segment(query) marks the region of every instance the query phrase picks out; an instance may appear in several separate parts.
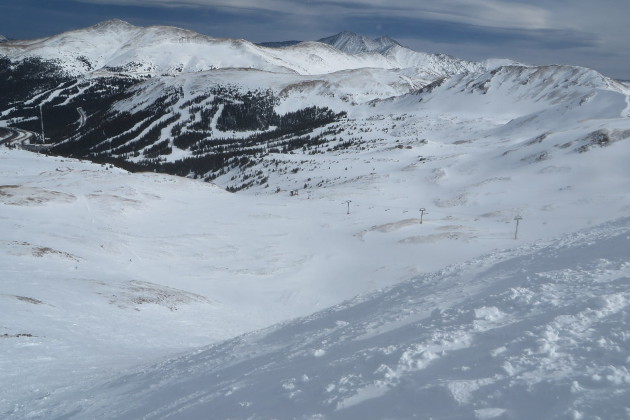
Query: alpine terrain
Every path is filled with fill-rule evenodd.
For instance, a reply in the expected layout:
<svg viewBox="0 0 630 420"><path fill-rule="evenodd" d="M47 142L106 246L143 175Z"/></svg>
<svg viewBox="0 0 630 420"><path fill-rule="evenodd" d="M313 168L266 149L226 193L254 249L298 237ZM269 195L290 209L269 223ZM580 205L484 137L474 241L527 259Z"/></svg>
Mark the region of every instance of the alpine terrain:
<svg viewBox="0 0 630 420"><path fill-rule="evenodd" d="M0 343L0 417L10 419L630 419L630 166L630 86L590 69L556 64L533 66L495 57L479 63L414 51L387 37L371 39L347 31L318 41L256 44L243 40L215 38L168 26L139 27L115 20L37 40L7 40L0 43Z"/></svg>

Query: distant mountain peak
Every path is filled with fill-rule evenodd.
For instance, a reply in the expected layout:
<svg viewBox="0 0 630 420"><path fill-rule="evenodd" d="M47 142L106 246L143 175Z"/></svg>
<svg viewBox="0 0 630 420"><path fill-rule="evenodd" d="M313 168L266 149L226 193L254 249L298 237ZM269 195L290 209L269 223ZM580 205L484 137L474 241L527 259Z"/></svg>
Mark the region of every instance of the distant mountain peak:
<svg viewBox="0 0 630 420"><path fill-rule="evenodd" d="M339 50L347 53L354 54L373 52L377 52L381 53L390 48L396 46L400 46L402 45L387 35L372 39L355 33L350 31L344 31L335 35L317 40L317 41L331 45Z"/></svg>
<svg viewBox="0 0 630 420"><path fill-rule="evenodd" d="M103 21L92 26L91 28L97 29L106 28L130 27L135 27L135 26L127 22L120 19L111 19Z"/></svg>
<svg viewBox="0 0 630 420"><path fill-rule="evenodd" d="M115 33L120 34L132 31L138 30L138 27L127 22L119 19L112 19L103 21L91 26L73 31L72 32L102 33Z"/></svg>
<svg viewBox="0 0 630 420"><path fill-rule="evenodd" d="M8 38L2 35L0 35L0 43L7 42L8 40Z"/></svg>

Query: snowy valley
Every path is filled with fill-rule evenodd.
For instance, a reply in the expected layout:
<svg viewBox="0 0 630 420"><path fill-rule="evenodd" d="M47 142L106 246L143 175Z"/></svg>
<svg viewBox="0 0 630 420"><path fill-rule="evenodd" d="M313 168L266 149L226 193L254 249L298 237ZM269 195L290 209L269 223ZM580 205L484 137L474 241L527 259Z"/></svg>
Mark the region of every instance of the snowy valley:
<svg viewBox="0 0 630 420"><path fill-rule="evenodd" d="M8 140L0 152L0 273L0 341L4 382L0 387L0 417L12 419L32 418L401 419L547 419L630 419L630 338L628 331L630 288L630 166L630 87L589 69L562 65L534 66L498 59L478 63L412 51L388 38L372 40L350 33L275 49L166 27L139 28L117 20L39 40L0 43L1 89L0 126L39 132L43 112L48 155L14 149L29 140Z"/></svg>

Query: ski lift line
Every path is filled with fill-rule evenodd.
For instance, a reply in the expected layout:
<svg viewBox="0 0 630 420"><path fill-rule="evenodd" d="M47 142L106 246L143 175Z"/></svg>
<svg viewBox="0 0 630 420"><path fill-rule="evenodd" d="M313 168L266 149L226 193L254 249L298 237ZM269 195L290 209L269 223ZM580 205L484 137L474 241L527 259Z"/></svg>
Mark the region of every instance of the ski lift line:
<svg viewBox="0 0 630 420"><path fill-rule="evenodd" d="M410 212L414 212L418 211L418 208L414 207L413 208L407 207L396 206L388 205L372 204L368 204L363 202L352 201L358 207L364 206L370 208L380 208L392 210L400 210ZM449 215L458 215L472 217L479 217L479 214L475 213L450 212L435 210L431 209L433 213Z"/></svg>
<svg viewBox="0 0 630 420"><path fill-rule="evenodd" d="M418 211L418 207L405 207L389 205L373 204L368 204L364 202L356 201L352 202L358 207L364 206L370 208L380 208L394 210L400 210L410 212L414 212ZM456 212L448 211L436 210L432 207L431 212L435 214L453 215L457 215L471 217L480 217L479 213L472 213Z"/></svg>
<svg viewBox="0 0 630 420"><path fill-rule="evenodd" d="M368 209L375 208L390 210L399 210L410 213L417 212L420 207L406 207L391 205L376 204L360 201L353 200L352 203L355 208L367 207ZM432 208L429 210L433 215L456 216L463 216L471 218L487 218L478 213L472 213L449 211ZM544 220L549 220L566 219L566 214L549 214L541 218ZM593 217L583 216L571 216L572 219L585 220L594 220ZM512 218L513 217L507 210L503 216ZM512 214L515 215L520 214L520 212L515 209Z"/></svg>
<svg viewBox="0 0 630 420"><path fill-rule="evenodd" d="M393 210L401 210L409 212L413 212L418 211L418 208L412 207L414 208L389 205L373 204L367 204L366 202L354 201L352 202L358 207L365 206L371 208L381 208ZM435 210L431 208L432 213L442 214L449 215L458 215L472 217L479 217L479 213L468 213L447 211Z"/></svg>

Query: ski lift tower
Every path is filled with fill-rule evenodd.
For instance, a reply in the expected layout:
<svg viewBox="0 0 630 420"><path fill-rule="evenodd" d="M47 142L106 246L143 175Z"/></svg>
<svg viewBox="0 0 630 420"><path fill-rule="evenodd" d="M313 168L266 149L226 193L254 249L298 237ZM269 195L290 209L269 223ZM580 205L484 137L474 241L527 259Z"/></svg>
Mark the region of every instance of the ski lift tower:
<svg viewBox="0 0 630 420"><path fill-rule="evenodd" d="M513 219L516 221L516 226L514 238L516 241L518 238L518 234L519 222L523 219L522 216L518 215Z"/></svg>

